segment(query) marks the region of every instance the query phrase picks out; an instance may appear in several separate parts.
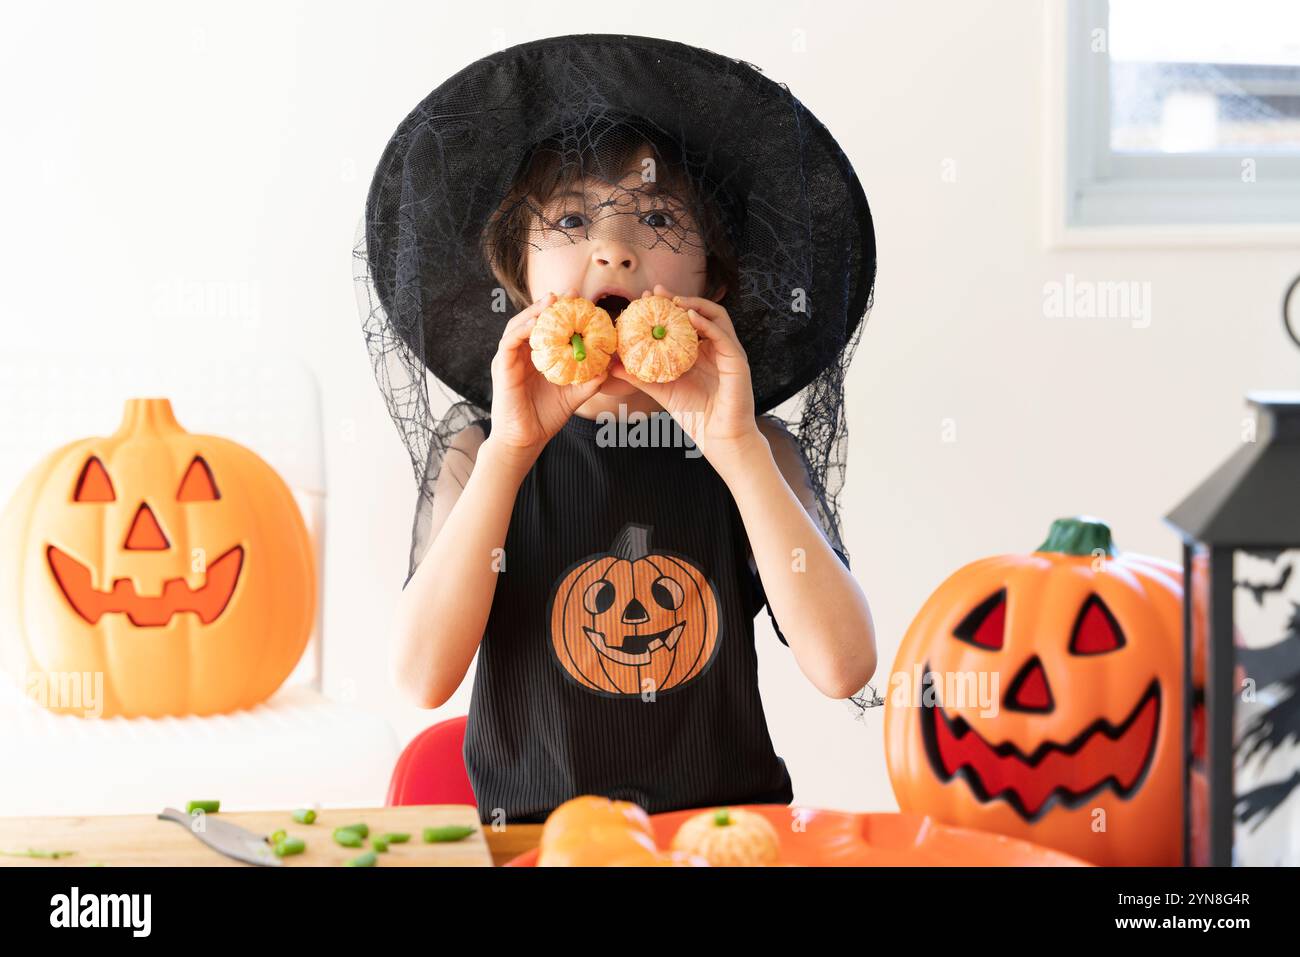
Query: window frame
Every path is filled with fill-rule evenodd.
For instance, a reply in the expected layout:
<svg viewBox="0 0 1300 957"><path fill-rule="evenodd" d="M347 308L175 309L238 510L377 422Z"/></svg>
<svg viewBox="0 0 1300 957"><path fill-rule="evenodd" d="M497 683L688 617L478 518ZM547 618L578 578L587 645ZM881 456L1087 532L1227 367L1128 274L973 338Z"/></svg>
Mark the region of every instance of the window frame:
<svg viewBox="0 0 1300 957"><path fill-rule="evenodd" d="M1110 149L1109 54L1090 52L1092 30L1099 27L1108 31L1108 0L1058 0L1048 5L1044 71L1045 79L1047 183L1045 241L1049 249L1112 246L1300 246L1300 156L1242 152L1113 154ZM1249 183L1241 181L1242 162L1250 158L1262 179Z"/></svg>

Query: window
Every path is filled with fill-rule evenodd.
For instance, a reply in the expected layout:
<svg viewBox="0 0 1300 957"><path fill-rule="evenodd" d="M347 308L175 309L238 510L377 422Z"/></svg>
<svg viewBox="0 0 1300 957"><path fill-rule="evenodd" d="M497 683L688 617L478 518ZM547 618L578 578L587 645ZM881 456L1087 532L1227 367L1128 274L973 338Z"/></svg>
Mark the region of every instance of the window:
<svg viewBox="0 0 1300 957"><path fill-rule="evenodd" d="M1055 34L1066 42L1064 134L1065 146L1054 181L1062 185L1060 217L1065 228L1211 225L1284 227L1294 241L1300 233L1300 2L1283 0L1068 0L1063 29Z"/></svg>

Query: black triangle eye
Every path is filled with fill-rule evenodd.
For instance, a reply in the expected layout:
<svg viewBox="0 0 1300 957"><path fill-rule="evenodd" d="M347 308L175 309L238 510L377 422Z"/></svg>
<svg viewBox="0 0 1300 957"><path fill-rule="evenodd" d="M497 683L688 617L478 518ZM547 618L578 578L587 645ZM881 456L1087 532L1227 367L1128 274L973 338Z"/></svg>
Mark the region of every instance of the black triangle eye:
<svg viewBox="0 0 1300 957"><path fill-rule="evenodd" d="M954 637L987 650L999 650L1003 647L1005 626L1006 592L1004 588L991 596L970 612L954 630Z"/></svg>
<svg viewBox="0 0 1300 957"><path fill-rule="evenodd" d="M1122 648L1126 643L1123 632L1113 614L1099 596L1093 593L1084 603L1074 625L1069 648L1071 653L1081 655L1101 654Z"/></svg>

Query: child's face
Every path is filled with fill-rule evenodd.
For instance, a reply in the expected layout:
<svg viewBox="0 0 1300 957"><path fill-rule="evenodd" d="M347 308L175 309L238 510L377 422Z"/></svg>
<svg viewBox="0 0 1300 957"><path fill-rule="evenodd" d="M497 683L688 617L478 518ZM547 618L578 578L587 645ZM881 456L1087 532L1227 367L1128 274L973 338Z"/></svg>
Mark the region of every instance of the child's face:
<svg viewBox="0 0 1300 957"><path fill-rule="evenodd" d="M546 221L568 234L571 241L548 239L529 251L527 266L529 292L533 302L551 292L561 296L571 289L593 302L612 294L632 301L661 283L674 295L722 297L726 290L705 290L707 258L699 243L700 229L679 202L657 202L643 193L639 163L616 185L589 176L584 179L585 199L573 195L555 198L545 206ZM600 391L607 396L626 396L638 391L633 384L609 376ZM694 242L677 241L683 234L695 238ZM611 308L611 318L616 318L620 303Z"/></svg>

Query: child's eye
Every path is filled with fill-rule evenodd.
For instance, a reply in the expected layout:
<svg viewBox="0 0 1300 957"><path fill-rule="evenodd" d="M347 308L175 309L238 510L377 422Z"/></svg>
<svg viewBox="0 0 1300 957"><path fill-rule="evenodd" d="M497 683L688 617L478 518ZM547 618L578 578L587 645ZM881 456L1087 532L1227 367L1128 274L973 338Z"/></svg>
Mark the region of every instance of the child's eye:
<svg viewBox="0 0 1300 957"><path fill-rule="evenodd" d="M675 220L671 214L662 210L656 210L643 214L640 219L642 223L655 229L662 229L669 228L675 225ZM567 230L581 228L586 222L585 215L578 213L570 213L564 215L555 222L555 228Z"/></svg>

